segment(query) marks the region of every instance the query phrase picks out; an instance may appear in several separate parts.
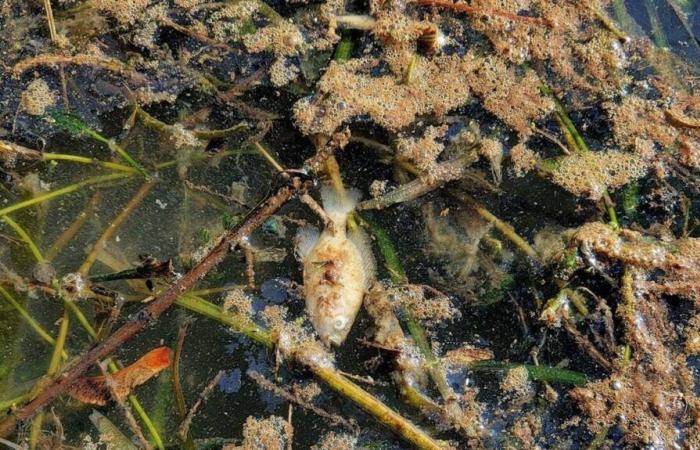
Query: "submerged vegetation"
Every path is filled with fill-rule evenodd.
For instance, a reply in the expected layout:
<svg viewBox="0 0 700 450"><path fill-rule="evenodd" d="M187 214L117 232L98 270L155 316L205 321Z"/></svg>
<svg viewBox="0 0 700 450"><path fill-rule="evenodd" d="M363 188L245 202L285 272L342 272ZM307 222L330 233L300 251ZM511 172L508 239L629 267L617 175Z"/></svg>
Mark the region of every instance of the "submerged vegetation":
<svg viewBox="0 0 700 450"><path fill-rule="evenodd" d="M351 449L356 448L700 448L700 221L700 2L689 0L477 0L465 1L61 0L34 2L7 0L0 7L0 446L15 448Z"/></svg>

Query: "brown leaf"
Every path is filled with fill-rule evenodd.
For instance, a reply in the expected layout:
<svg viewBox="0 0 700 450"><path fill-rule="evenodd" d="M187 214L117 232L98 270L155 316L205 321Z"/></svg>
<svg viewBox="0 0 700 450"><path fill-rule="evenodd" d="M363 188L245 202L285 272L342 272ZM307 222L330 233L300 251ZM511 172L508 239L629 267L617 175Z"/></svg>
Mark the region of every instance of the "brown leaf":
<svg viewBox="0 0 700 450"><path fill-rule="evenodd" d="M170 365L171 357L171 350L167 347L159 347L150 351L130 365L109 376L114 394L119 399L124 399L132 392L134 388L144 383ZM104 405L113 398L105 376L98 376L90 377L82 376L66 391L70 396L85 403L96 405Z"/></svg>

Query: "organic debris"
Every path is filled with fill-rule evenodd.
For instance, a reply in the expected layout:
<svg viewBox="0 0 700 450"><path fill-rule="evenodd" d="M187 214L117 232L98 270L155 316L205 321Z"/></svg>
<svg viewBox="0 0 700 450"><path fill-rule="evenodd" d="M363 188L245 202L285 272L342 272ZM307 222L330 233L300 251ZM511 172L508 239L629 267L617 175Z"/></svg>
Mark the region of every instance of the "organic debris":
<svg viewBox="0 0 700 450"><path fill-rule="evenodd" d="M159 347L149 352L130 365L109 376L109 381L106 376L80 377L68 390L68 394L72 397L86 403L96 405L105 405L112 397L113 392L119 400L124 400L138 386L146 382L170 365L170 349L166 347Z"/></svg>
<svg viewBox="0 0 700 450"><path fill-rule="evenodd" d="M697 356L700 352L700 126L698 10L690 1L416 0L407 2L143 0L5 1L0 7L0 160L0 437L3 443L30 448L243 448L247 449L334 448L700 448ZM121 369L118 354L145 355ZM75 407L76 401L108 407L99 413ZM170 365L170 346L175 347L171 375L155 377ZM89 416L95 428L75 427Z"/></svg>

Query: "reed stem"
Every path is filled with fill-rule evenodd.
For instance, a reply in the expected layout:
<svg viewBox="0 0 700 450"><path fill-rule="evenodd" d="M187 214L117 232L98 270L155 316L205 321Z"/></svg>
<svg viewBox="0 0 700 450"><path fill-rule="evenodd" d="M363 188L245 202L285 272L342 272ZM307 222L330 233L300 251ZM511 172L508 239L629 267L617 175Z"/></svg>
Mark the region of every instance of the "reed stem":
<svg viewBox="0 0 700 450"><path fill-rule="evenodd" d="M39 204L76 191L84 187L121 179L127 178L133 175L131 172L121 172L104 175L96 176L46 193L14 204L0 209L0 216L6 215L15 211Z"/></svg>
<svg viewBox="0 0 700 450"><path fill-rule="evenodd" d="M307 368L320 380L324 382L332 389L355 403L383 424L417 447L423 449L444 449L443 445L426 434L417 427L360 387L342 375L335 368L306 363ZM230 327L235 331L243 334L249 338L270 349L274 347L275 342L270 332L252 322L246 317L227 313L217 306L205 300L190 294L184 294L177 299L175 303L179 306L218 321Z"/></svg>
<svg viewBox="0 0 700 450"><path fill-rule="evenodd" d="M459 404L455 401L457 397L447 380L446 374L441 362L436 356L422 326L408 306L401 304L401 311L406 320L406 324L410 334L424 358L430 376L442 397L446 407L450 412L450 417L456 420L455 426L472 436L477 434L476 427L462 420L465 416ZM400 285L407 282L405 270L393 243L386 232L379 226L363 220L364 224L369 225L371 233L375 238L393 282ZM413 395L410 400L415 401L417 396Z"/></svg>
<svg viewBox="0 0 700 450"><path fill-rule="evenodd" d="M586 376L582 373L570 370L538 365L531 365L505 362L495 361L477 361L467 365L468 368L475 371L487 371L491 372L506 371L522 367L526 369L530 378L537 381L544 381L550 383L559 383L573 385L583 385L588 381Z"/></svg>
<svg viewBox="0 0 700 450"><path fill-rule="evenodd" d="M486 209L486 208L471 197L460 191L451 190L451 194L459 200L467 204L473 208L477 214L490 223L509 240L522 252L527 256L536 261L541 260L535 249L531 247L527 241L519 235L511 225L503 221Z"/></svg>
<svg viewBox="0 0 700 450"><path fill-rule="evenodd" d="M25 243L36 260L40 264L45 262L44 258L42 254L34 242L26 231L21 226L8 216L5 215L1 217Z"/></svg>
<svg viewBox="0 0 700 450"><path fill-rule="evenodd" d="M103 232L99 239L95 243L79 270L79 273L86 276L97 258L98 253L100 252L114 233L131 214L156 184L155 180L149 180L140 187L120 213L114 218Z"/></svg>
<svg viewBox="0 0 700 450"><path fill-rule="evenodd" d="M66 228L56 240L46 253L45 257L47 261L52 261L68 243L72 240L88 219L99 201L101 196L99 190L91 198L83 209L78 215L68 228Z"/></svg>
<svg viewBox="0 0 700 450"><path fill-rule="evenodd" d="M254 142L254 146L259 153L259 154L263 156L268 163L278 172L283 172L284 168L277 161L258 141Z"/></svg>
<svg viewBox="0 0 700 450"><path fill-rule="evenodd" d="M69 318L68 311L64 308L64 312L57 337L55 341L54 348L46 375L50 378L54 377L58 373L60 366L60 362L64 349L69 326ZM42 411L33 419L29 436L29 445L30 449L35 449L38 443L38 439L43 425L44 417L44 411Z"/></svg>
<svg viewBox="0 0 700 450"><path fill-rule="evenodd" d="M49 334L26 310L7 290L0 286L0 293L6 300L12 306L37 334L41 338L50 345L55 346L55 340ZM69 358L68 355L64 352L61 356L65 359Z"/></svg>
<svg viewBox="0 0 700 450"><path fill-rule="evenodd" d="M94 158L85 157L77 155L57 153L45 153L40 154L43 161L66 161L90 165L98 165L108 169L116 171L134 173L138 171L135 168L117 163L99 160Z"/></svg>

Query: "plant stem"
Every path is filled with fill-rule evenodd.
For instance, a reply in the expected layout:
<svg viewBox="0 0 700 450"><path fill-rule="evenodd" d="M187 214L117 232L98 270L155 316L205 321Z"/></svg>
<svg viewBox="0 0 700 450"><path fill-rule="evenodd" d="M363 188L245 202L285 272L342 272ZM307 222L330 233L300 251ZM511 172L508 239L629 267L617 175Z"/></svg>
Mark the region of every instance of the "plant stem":
<svg viewBox="0 0 700 450"><path fill-rule="evenodd" d="M560 99L556 96L548 85L543 80L541 83L541 89L543 93L551 98L555 105L556 113L566 129L572 136L579 153L583 153L589 151L589 149L585 142L573 123Z"/></svg>
<svg viewBox="0 0 700 450"><path fill-rule="evenodd" d="M357 213L353 214L362 226L368 228L375 239L385 263L385 267L389 274L391 281L397 284L406 282L406 274L397 252L389 236L383 228L364 218Z"/></svg>
<svg viewBox="0 0 700 450"><path fill-rule="evenodd" d="M38 263L44 263L45 261L40 251L34 242L29 235L21 226L8 216L5 215L1 217L16 233L25 243Z"/></svg>
<svg viewBox="0 0 700 450"><path fill-rule="evenodd" d="M90 199L85 206L68 228L63 231L46 253L45 258L49 261L53 260L60 252L75 236L89 218L91 213L99 202L101 195L98 190Z"/></svg>
<svg viewBox="0 0 700 450"><path fill-rule="evenodd" d="M46 375L50 378L52 378L59 372L61 356L64 352L64 348L69 327L69 317L67 309L64 309L63 315L56 340L55 341L54 348ZM32 423L29 436L29 445L30 449L36 448L43 424L44 418L44 410L35 417Z"/></svg>
<svg viewBox="0 0 700 450"><path fill-rule="evenodd" d="M76 183L46 193L14 204L0 209L0 217L15 211L39 204L47 201L76 191L84 187L130 177L133 173L125 172L116 173L92 177Z"/></svg>
<svg viewBox="0 0 700 450"><path fill-rule="evenodd" d="M55 340L43 328L22 306L7 290L0 286L0 293L15 309L21 316L37 334L41 338L50 345L55 346ZM65 359L69 358L68 355L64 352L61 356Z"/></svg>
<svg viewBox="0 0 700 450"><path fill-rule="evenodd" d="M394 431L419 448L424 449L440 449L444 447L410 422L395 412L373 396L340 374L334 368L306 362L306 367L319 379L324 382L333 390L350 399L380 422ZM249 338L270 349L274 347L275 342L269 331L257 325L244 316L229 314L214 304L190 294L186 294L179 297L176 301L177 305L220 322L230 327L235 331L243 334Z"/></svg>
<svg viewBox="0 0 700 450"><path fill-rule="evenodd" d="M418 448L435 450L444 449L446 446L434 440L417 427L357 385L338 373L335 369L323 366L309 367L316 377L326 383L331 389L352 400L364 410L373 416L381 423L395 431Z"/></svg>
<svg viewBox="0 0 700 450"><path fill-rule="evenodd" d="M271 335L267 331L253 323L238 316L230 314L224 311L218 306L190 293L179 296L175 304L186 309L217 321L228 326L236 332L242 334L248 338L269 349L274 348L274 341Z"/></svg>
<svg viewBox="0 0 700 450"><path fill-rule="evenodd" d="M53 43L56 43L57 37L55 20L54 17L50 0L43 0L43 2L48 24L50 38Z"/></svg>
<svg viewBox="0 0 700 450"><path fill-rule="evenodd" d="M139 163L130 156L128 152L117 143L112 140L108 140L107 144L111 151L115 151L119 156L142 174L146 179L150 178L149 172Z"/></svg>
<svg viewBox="0 0 700 450"><path fill-rule="evenodd" d="M595 4L591 3L589 7L592 11L596 17L603 25L606 29L616 36L621 43L626 43L630 41L630 37L623 31L619 29L613 21Z"/></svg>
<svg viewBox="0 0 700 450"><path fill-rule="evenodd" d="M540 258L538 254L525 239L518 235L512 226L498 218L479 203L471 197L460 191L450 190L451 194L461 201L469 205L485 220L489 222L509 240L521 251L527 256L538 262Z"/></svg>
<svg viewBox="0 0 700 450"><path fill-rule="evenodd" d="M602 196L609 218L610 222L609 223L611 227L615 230L620 229L620 225L617 216L614 204L607 190L604 191Z"/></svg>
<svg viewBox="0 0 700 450"><path fill-rule="evenodd" d="M86 276L97 258L98 254L106 244L107 241L111 238L114 233L129 216L156 184L155 180L149 180L141 186L118 215L113 219L93 246L90 252L79 269L79 273Z"/></svg>
<svg viewBox="0 0 700 450"><path fill-rule="evenodd" d="M134 175L135 171L128 172L123 171L121 172L97 176L89 178L77 183L72 184L27 200L19 202L1 209L0 210L0 217L15 211L39 204L76 191L86 186L94 185L116 180L128 178ZM177 165L177 160L171 160L156 165L157 170L171 167ZM220 156L228 156L233 154L240 153L239 149L221 152ZM208 155L202 154L197 154L193 155L193 160L203 160L208 158Z"/></svg>
<svg viewBox="0 0 700 450"><path fill-rule="evenodd" d="M572 139L579 154L586 153L589 149L583 138L574 125L562 103L554 94L549 86L542 80L541 87L542 91L554 101L557 111L556 113L559 123L563 125L563 131L567 140ZM609 215L610 223L615 229L619 229L619 224L613 203L606 189L603 194L603 198L606 205L606 209Z"/></svg>
<svg viewBox="0 0 700 450"><path fill-rule="evenodd" d="M191 133L197 138L203 140L209 140L217 138L223 138L249 128L249 124L242 122L228 128L212 130L192 130ZM141 120L146 127L163 132L173 132L174 125L171 125L156 118L138 106L135 106L135 113Z"/></svg>
<svg viewBox="0 0 700 450"><path fill-rule="evenodd" d="M0 412L4 412L6 410L14 407L27 401L32 398L32 394L31 389L16 397L6 400L0 401Z"/></svg>
<svg viewBox="0 0 700 450"><path fill-rule="evenodd" d="M479 361L468 364L468 368L475 371L505 371L521 367L526 369L530 378L534 380L543 381L551 383L558 383L574 385L580 385L584 384L588 381L586 376L579 372L551 367L530 365L495 361Z"/></svg>
<svg viewBox="0 0 700 450"><path fill-rule="evenodd" d="M431 345L420 322L416 319L411 308L401 303L401 311L406 320L407 327L411 336L415 342L423 357L432 380L443 398L446 407L450 412L450 417L456 419L455 427L465 430L468 435L476 435L476 430L473 424L464 423L464 414L456 401L457 397L454 391L449 385L445 372L440 360L434 355ZM396 284L406 284L406 274L395 247L386 232L379 226L363 221L370 229L377 242L392 280Z"/></svg>
<svg viewBox="0 0 700 450"><path fill-rule="evenodd" d="M136 395L131 394L127 397L131 406L137 413L142 422L145 426L152 440L159 450L164 450L165 446L159 433L149 416L142 406ZM115 373L118 369L115 364L113 369L110 365L110 372ZM109 361L113 364L115 363Z"/></svg>
<svg viewBox="0 0 700 450"><path fill-rule="evenodd" d="M70 310L76 317L81 325L94 341L97 339L97 333L78 306L73 302L60 294L61 290L57 279L53 278L52 282L54 290L58 293L64 305L64 319L59 330L59 338L53 343L54 347L61 350L63 358L67 360L67 354L63 349L65 342L65 334L68 330L63 330L63 326L68 327L68 310ZM164 445L155 427L143 408L135 395L130 395L129 399L132 405L139 415L159 449L164 450ZM44 258L26 231L13 221L12 226L32 250L38 262L40 263L44 262ZM35 444L43 422L43 411L33 421L30 433L30 447ZM50 377L56 374L58 370L58 366L53 357L47 373ZM119 370L114 362L109 359L109 369L113 373ZM7 296L9 293L0 287L8 300L12 298ZM15 308L22 307L13 299ZM5 216L4 219L10 219Z"/></svg>
<svg viewBox="0 0 700 450"><path fill-rule="evenodd" d="M134 173L138 171L135 168L121 164L112 162L104 161L92 158L69 154L53 153L45 153L40 154L43 161L68 161L82 164L95 165L99 165L105 168L117 171Z"/></svg>
<svg viewBox="0 0 700 450"><path fill-rule="evenodd" d="M62 393L97 362L111 354L124 343L149 326L171 307L182 293L191 289L212 269L220 263L229 252L240 240L249 235L273 214L299 192L308 188L310 180L296 173L292 174L285 173L277 176L275 191L257 206L236 226L229 231L213 249L191 270L162 292L138 313L135 314L110 336L90 350L44 389L29 403L7 415L0 423L0 437L5 437L12 433L18 423L27 420Z"/></svg>
<svg viewBox="0 0 700 450"><path fill-rule="evenodd" d="M256 149L277 172L283 172L284 168L277 161L257 140L253 144Z"/></svg>

